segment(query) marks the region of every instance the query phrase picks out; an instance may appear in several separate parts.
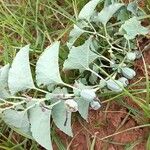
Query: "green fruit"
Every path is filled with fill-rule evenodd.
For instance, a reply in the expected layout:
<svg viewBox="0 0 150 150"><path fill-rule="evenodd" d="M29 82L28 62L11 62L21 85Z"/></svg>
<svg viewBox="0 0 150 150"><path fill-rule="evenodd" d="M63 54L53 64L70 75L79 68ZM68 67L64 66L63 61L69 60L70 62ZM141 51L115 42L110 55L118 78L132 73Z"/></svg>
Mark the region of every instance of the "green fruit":
<svg viewBox="0 0 150 150"><path fill-rule="evenodd" d="M132 69L127 67L123 67L122 69L121 67L121 71L124 77L126 77L128 79L132 79L136 74L136 72Z"/></svg>
<svg viewBox="0 0 150 150"><path fill-rule="evenodd" d="M123 85L125 88L129 83L128 79L124 77L122 77L117 80L119 81L124 84Z"/></svg>
<svg viewBox="0 0 150 150"><path fill-rule="evenodd" d="M113 80L111 79L106 82L107 84L107 88L111 90L116 92L120 92L123 91L123 83L117 80Z"/></svg>
<svg viewBox="0 0 150 150"><path fill-rule="evenodd" d="M101 104L97 101L94 101L90 102L90 105L93 110L98 110L101 106Z"/></svg>
<svg viewBox="0 0 150 150"><path fill-rule="evenodd" d="M90 102L96 98L96 95L94 90L90 89L83 89L80 94L81 97L86 100Z"/></svg>
<svg viewBox="0 0 150 150"><path fill-rule="evenodd" d="M78 106L77 102L72 99L69 99L64 102L64 103L67 110L67 111L74 112L78 111Z"/></svg>

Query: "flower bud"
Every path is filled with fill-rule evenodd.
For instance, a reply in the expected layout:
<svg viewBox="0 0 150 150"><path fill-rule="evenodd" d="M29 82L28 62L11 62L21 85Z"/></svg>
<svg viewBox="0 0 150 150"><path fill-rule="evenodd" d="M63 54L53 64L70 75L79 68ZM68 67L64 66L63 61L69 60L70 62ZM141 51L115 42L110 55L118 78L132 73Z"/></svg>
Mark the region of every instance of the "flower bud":
<svg viewBox="0 0 150 150"><path fill-rule="evenodd" d="M94 101L90 102L90 105L93 110L98 110L101 106L101 104L97 101Z"/></svg>
<svg viewBox="0 0 150 150"><path fill-rule="evenodd" d="M123 85L125 88L129 83L128 79L124 77L122 77L117 80L119 81L124 84Z"/></svg>
<svg viewBox="0 0 150 150"><path fill-rule="evenodd" d="M124 77L126 77L128 79L132 79L136 74L136 73L133 69L126 67L122 67L124 68L121 68L122 73Z"/></svg>
<svg viewBox="0 0 150 150"><path fill-rule="evenodd" d="M111 79L107 81L107 88L113 91L117 92L121 92L123 89L123 83L117 80L113 80Z"/></svg>
<svg viewBox="0 0 150 150"><path fill-rule="evenodd" d="M78 111L78 106L77 101L76 103L73 99L69 99L64 102L64 103L67 110L71 112L75 112Z"/></svg>
<svg viewBox="0 0 150 150"><path fill-rule="evenodd" d="M90 102L91 101L95 99L96 98L96 94L95 94L94 90L90 89L83 89L80 94L81 97L86 100Z"/></svg>
<svg viewBox="0 0 150 150"><path fill-rule="evenodd" d="M127 60L132 61L134 61L136 58L136 52L129 52L126 54Z"/></svg>

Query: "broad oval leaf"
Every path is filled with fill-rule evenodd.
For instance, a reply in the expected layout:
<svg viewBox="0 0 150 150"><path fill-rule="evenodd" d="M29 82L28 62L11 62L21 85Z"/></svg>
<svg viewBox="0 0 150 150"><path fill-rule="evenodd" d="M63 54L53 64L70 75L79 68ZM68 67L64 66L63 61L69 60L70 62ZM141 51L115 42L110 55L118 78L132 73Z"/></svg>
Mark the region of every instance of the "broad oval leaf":
<svg viewBox="0 0 150 150"><path fill-rule="evenodd" d="M49 85L54 83L57 84L63 83L63 82L60 76L59 69L58 58L59 48L60 42L56 41L57 42L54 42L51 46L47 47L45 51L42 54L37 62L36 69L36 79L38 86L43 85Z"/></svg>
<svg viewBox="0 0 150 150"><path fill-rule="evenodd" d="M83 45L76 47L73 46L70 50L70 52L68 56L68 58L69 59L65 60L63 68L64 70L79 69L81 71L87 70L88 69L90 64L97 58L100 57L92 51L91 50L92 38L90 37Z"/></svg>
<svg viewBox="0 0 150 150"><path fill-rule="evenodd" d="M20 132L20 134L21 134L27 137L31 138L30 126L28 118L27 112L23 111L19 111L10 109L9 110L5 110L3 113L3 115L2 119L11 127Z"/></svg>
<svg viewBox="0 0 150 150"><path fill-rule="evenodd" d="M34 85L31 72L29 61L29 45L24 46L26 47L21 48L19 52L17 54L13 61L12 65L10 69L8 79L8 83L9 89L12 94L14 94L20 91L27 90L25 89L30 89L34 88Z"/></svg>
<svg viewBox="0 0 150 150"><path fill-rule="evenodd" d="M85 19L89 21L94 12L95 9L98 4L101 0L92 0L88 2L82 9L79 14L78 18L81 19Z"/></svg>
<svg viewBox="0 0 150 150"><path fill-rule="evenodd" d="M110 19L116 12L118 9L119 11L119 7L120 8L125 4L119 3L115 3L113 4L112 4L106 7L104 7L98 15L98 20L105 25L107 24L107 23Z"/></svg>
<svg viewBox="0 0 150 150"><path fill-rule="evenodd" d="M71 114L73 113L69 112L67 114L67 111L64 104L64 101L61 101L59 104L55 105L52 109L52 117L54 122L59 129L65 133L70 136L73 136L71 125ZM64 88L62 89L58 88L54 90L53 93L54 94L66 94L67 92L68 91ZM51 102L54 103L57 101L54 99L52 99ZM67 119L67 123L66 120L66 118ZM65 123L66 122L66 125Z"/></svg>
<svg viewBox="0 0 150 150"><path fill-rule="evenodd" d="M52 150L51 136L50 133L51 133L50 130L50 124L51 110L46 109L44 108L42 109L39 105L35 105L35 107L31 108L29 111L29 118L31 126L31 130L33 138L42 146L46 149L48 150Z"/></svg>

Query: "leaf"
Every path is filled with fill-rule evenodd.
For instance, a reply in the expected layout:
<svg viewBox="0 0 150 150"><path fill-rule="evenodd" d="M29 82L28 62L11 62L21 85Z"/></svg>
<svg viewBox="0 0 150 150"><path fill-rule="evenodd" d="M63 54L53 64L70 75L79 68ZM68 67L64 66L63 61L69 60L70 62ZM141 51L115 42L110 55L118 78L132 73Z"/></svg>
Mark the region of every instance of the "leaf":
<svg viewBox="0 0 150 150"><path fill-rule="evenodd" d="M0 98L8 98L10 95L7 89L8 87L8 74L10 66L8 63L7 65L6 65L0 69Z"/></svg>
<svg viewBox="0 0 150 150"><path fill-rule="evenodd" d="M14 128L22 133L22 135L26 135L31 136L30 127L29 121L28 118L27 112L23 111L19 111L10 109L9 110L5 110L3 113L3 119L5 122L7 124L12 127L14 127Z"/></svg>
<svg viewBox="0 0 150 150"><path fill-rule="evenodd" d="M82 9L79 14L78 18L81 19L85 19L89 21L94 12L95 9L98 4L101 0L92 0L88 2Z"/></svg>
<svg viewBox="0 0 150 150"><path fill-rule="evenodd" d="M83 118L87 121L88 121L88 117L89 105L90 102L89 102L86 100L80 97L76 97L75 99L78 105L78 110L82 118ZM84 89L88 89L90 88L86 86L80 82L75 81L77 82L75 82L75 87L77 87L79 91L80 90ZM74 89L74 94L77 93L76 89Z"/></svg>
<svg viewBox="0 0 150 150"><path fill-rule="evenodd" d="M128 40L134 39L137 35L144 35L148 33L149 31L148 29L142 26L140 21L138 21L136 17L134 17L128 20L120 27L119 31L122 33L125 31L124 37Z"/></svg>
<svg viewBox="0 0 150 150"><path fill-rule="evenodd" d="M29 45L26 45L26 46L20 49L20 50L17 54L13 61L12 65L9 72L8 81L8 85L11 93L14 94L20 91L22 91L28 89L34 88L34 85L31 72L29 61Z"/></svg>
<svg viewBox="0 0 150 150"><path fill-rule="evenodd" d="M6 65L0 69L0 88L6 88L8 85L8 74L10 66L8 63L7 65Z"/></svg>
<svg viewBox="0 0 150 150"><path fill-rule="evenodd" d="M61 102L53 107L52 112L52 117L54 122L59 129L65 133L70 136L73 136L71 125L71 114L73 113L69 112L67 114L66 109L64 103L64 101L61 101ZM65 94L67 93L66 89L62 89L58 88L52 93L55 94ZM53 103L57 101L53 99L54 100L51 100ZM66 120L66 116L67 118L67 120L66 125L64 125ZM59 100L58 98L57 100Z"/></svg>
<svg viewBox="0 0 150 150"><path fill-rule="evenodd" d="M60 76L59 69L58 58L59 48L60 42L57 41L53 43L53 44L46 48L46 49L42 54L37 62L36 69L36 79L38 86L43 85L55 84L53 83L58 84L63 83L63 82Z"/></svg>
<svg viewBox="0 0 150 150"><path fill-rule="evenodd" d="M116 3L112 4L106 7L104 7L98 15L98 18L101 23L103 23L103 25L106 25L107 23L113 15L114 14L118 11L116 10L118 10L125 4L119 3Z"/></svg>
<svg viewBox="0 0 150 150"><path fill-rule="evenodd" d="M91 36L83 45L76 47L73 46L70 51L69 56L68 54L68 58L64 63L64 68L63 68L64 70L75 69L80 69L78 70L83 71L89 68L89 66L95 59L99 57L99 56L92 51L91 51L90 47L92 42Z"/></svg>
<svg viewBox="0 0 150 150"><path fill-rule="evenodd" d="M131 12L132 14L136 16L137 14L138 9L138 5L136 1L132 1L134 2L130 2L127 7L127 10Z"/></svg>
<svg viewBox="0 0 150 150"><path fill-rule="evenodd" d="M82 118L84 118L87 122L88 120L88 116L89 106L89 102L81 98L76 98L76 101L78 105L78 110Z"/></svg>
<svg viewBox="0 0 150 150"><path fill-rule="evenodd" d="M38 105L36 105L36 106L30 109L29 112L29 118L31 125L31 130L33 138L42 146L46 149L48 150L52 150L52 146L50 132L51 134L50 129L50 122L51 110L45 109L43 107L43 109Z"/></svg>

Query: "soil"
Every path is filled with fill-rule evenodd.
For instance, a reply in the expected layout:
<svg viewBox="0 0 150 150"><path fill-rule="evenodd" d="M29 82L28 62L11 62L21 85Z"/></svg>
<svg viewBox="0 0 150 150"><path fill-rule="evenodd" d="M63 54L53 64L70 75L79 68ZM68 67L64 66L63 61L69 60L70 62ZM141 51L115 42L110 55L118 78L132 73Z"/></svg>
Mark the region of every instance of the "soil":
<svg viewBox="0 0 150 150"><path fill-rule="evenodd" d="M63 133L57 129L57 133L64 144L67 148L67 150L89 150L92 142L94 146L94 148L90 150L123 150L130 146L132 146L131 144L136 144L130 149L135 150L146 150L146 143L149 133L149 128L139 128L128 131L118 134L117 133L124 130L141 125L144 121L150 121L148 120L137 119L141 117L134 117L130 115L128 109L120 105L116 102L112 102L110 103L105 105L102 109L98 111L94 111L90 110L89 113L88 123L80 118L79 116L76 120L72 125L74 136L73 138L70 138ZM136 72L138 72L137 76L130 82L134 82L136 81L140 78L144 77L145 74L143 62L142 58L136 61L134 65ZM149 75L150 75L150 49L149 47L143 54L145 62L147 66ZM124 101L130 106L140 111L140 108L128 97L124 97ZM141 44L144 43L149 43L149 39L143 39L139 40L138 38L139 43L137 44L141 45L140 49L144 49L145 45ZM58 149L56 145L54 146L54 150ZM117 134L112 136L109 135L115 134L116 133ZM107 138L107 136L110 136L110 137ZM140 95L141 97L144 95ZM138 87L141 88L141 86ZM143 117L141 116L142 119Z"/></svg>

